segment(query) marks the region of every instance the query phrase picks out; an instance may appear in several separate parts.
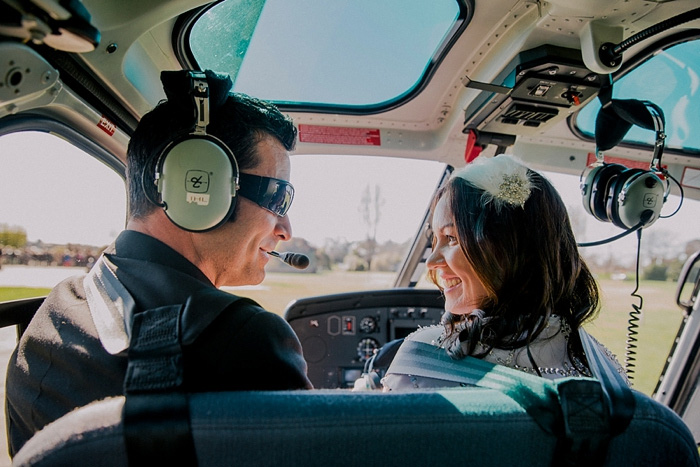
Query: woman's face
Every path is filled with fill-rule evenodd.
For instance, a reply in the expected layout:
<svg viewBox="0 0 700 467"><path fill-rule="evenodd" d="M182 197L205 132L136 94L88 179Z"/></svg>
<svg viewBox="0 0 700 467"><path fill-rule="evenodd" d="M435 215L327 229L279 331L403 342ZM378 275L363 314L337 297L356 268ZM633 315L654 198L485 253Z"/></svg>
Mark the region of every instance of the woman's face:
<svg viewBox="0 0 700 467"><path fill-rule="evenodd" d="M432 222L435 239L433 250L427 261L427 267L434 272L439 285L443 290L445 298L445 310L455 314L469 315L487 295L485 288L477 277L472 267L468 262L460 246L454 219L444 195L438 202L434 211Z"/></svg>

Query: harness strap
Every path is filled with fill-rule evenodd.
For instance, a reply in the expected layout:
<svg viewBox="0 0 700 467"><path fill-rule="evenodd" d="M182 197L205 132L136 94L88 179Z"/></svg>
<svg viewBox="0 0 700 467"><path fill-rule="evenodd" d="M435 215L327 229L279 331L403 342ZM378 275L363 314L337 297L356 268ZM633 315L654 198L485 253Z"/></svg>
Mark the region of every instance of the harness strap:
<svg viewBox="0 0 700 467"><path fill-rule="evenodd" d="M459 360L452 360L442 348L429 344L412 340L404 340L389 368L392 373L411 375L456 382L472 386L494 389L501 391L521 406L546 433L555 434L561 429L556 426L561 417L561 410L559 406L556 385L551 381L506 367L469 356Z"/></svg>
<svg viewBox="0 0 700 467"><path fill-rule="evenodd" d="M175 465L197 465L196 451L191 432L187 394L182 389L184 378L182 347L195 341L202 331L208 327L224 309L242 298L211 288L204 288L191 295L183 305L159 307L134 314L128 355L129 360L124 384L125 404L123 413L125 442L130 466Z"/></svg>
<svg viewBox="0 0 700 467"><path fill-rule="evenodd" d="M593 338L583 330L579 328L579 336L591 370L600 382L610 413L610 424L612 435L617 435L625 430L633 417L636 405L634 396L627 382L607 357L603 355Z"/></svg>
<svg viewBox="0 0 700 467"><path fill-rule="evenodd" d="M116 268L103 254L98 260L84 280L87 302L102 345L111 354L129 357L124 384L125 402L123 416L125 443L130 466L173 465L197 465L196 453L190 426L188 396L182 389L184 377L182 346L192 344L205 329L228 307L236 301L247 300L211 287L204 287L191 295L185 303L137 312L134 299L115 274Z"/></svg>
<svg viewBox="0 0 700 467"><path fill-rule="evenodd" d="M129 360L124 384L125 400L123 412L124 434L129 466L166 465L197 465L195 446L191 433L187 395L179 390L183 380L182 353L180 342L180 311L182 307L178 305L147 310L134 315L131 340L128 352Z"/></svg>
<svg viewBox="0 0 700 467"><path fill-rule="evenodd" d="M553 458L553 465L599 465L604 461L610 439L628 425L634 411L634 396L625 384L627 393L622 400L628 405L632 400L632 412L626 404L624 411L613 409L612 405L621 399L608 397L604 386L615 380L606 377L598 381L591 378L564 378L553 381L469 356L461 360L452 360L442 349L426 343L408 340L403 343L391 365L391 372L457 382L468 385L499 390L520 405L544 431L557 437L557 443ZM591 366L594 373L605 366L594 346L586 354L596 355L596 364ZM624 389L617 381L615 390L624 393ZM613 412L617 418L612 420Z"/></svg>

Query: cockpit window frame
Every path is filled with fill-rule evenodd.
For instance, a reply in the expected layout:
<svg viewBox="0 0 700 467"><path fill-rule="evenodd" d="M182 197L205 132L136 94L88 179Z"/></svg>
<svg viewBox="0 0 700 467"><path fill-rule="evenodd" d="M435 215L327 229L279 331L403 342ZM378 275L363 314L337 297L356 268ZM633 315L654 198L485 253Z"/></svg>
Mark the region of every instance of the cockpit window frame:
<svg viewBox="0 0 700 467"><path fill-rule="evenodd" d="M375 104L347 105L310 102L294 102L271 99L265 96L257 96L274 102L280 109L288 111L329 113L349 115L369 115L387 111L402 105L416 96L424 89L433 76L439 65L456 41L461 33L469 24L474 14L474 0L454 0L459 8L459 14L446 34L444 39L426 65L422 75L413 86L395 97ZM178 19L173 30L173 47L182 66L186 69L201 69L190 47L190 40L192 28L196 21L211 8L226 0L222 0L192 11Z"/></svg>
<svg viewBox="0 0 700 467"><path fill-rule="evenodd" d="M615 83L642 65L655 57L659 52L687 42L696 41L700 48L700 28L669 36L653 43L634 56L624 62L620 70L612 74L613 84L613 97L615 97ZM573 134L583 141L595 142L593 130L583 129L579 124L578 116L585 107L568 117L567 123ZM700 158L700 148L682 147L684 148L675 147L667 141L664 149L665 153L690 157ZM653 133L649 132L649 143L644 143L625 137L619 145L621 147L643 150L653 151ZM586 105L592 105L593 101ZM669 122L667 116L667 127Z"/></svg>

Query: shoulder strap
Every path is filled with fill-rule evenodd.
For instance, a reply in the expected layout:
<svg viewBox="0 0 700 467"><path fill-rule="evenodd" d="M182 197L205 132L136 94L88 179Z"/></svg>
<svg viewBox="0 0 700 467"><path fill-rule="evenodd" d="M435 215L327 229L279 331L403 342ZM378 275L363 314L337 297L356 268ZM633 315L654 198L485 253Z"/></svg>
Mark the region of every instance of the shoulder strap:
<svg viewBox="0 0 700 467"><path fill-rule="evenodd" d="M188 398L180 389L183 382L182 346L193 342L206 327L225 309L241 298L213 289L203 289L190 296L185 304L161 307L136 313L133 317L128 355L129 360L124 384L125 402L123 415L125 443L130 466L173 465L197 465L196 453L190 426Z"/></svg>
<svg viewBox="0 0 700 467"><path fill-rule="evenodd" d="M443 349L429 344L412 340L405 340L391 363L390 372L425 377L461 383L468 385L499 390L507 395L525 409L546 432L554 435L556 420L560 417L557 400L557 390L555 384L548 380L506 367L469 356L461 360L452 360Z"/></svg>
<svg viewBox="0 0 700 467"><path fill-rule="evenodd" d="M619 434L627 428L634 414L636 404L634 395L627 382L618 371L607 356L602 353L600 347L588 333L579 327L579 334L583 348L592 372L601 383L602 388L610 409L611 427L613 434Z"/></svg>
<svg viewBox="0 0 700 467"><path fill-rule="evenodd" d="M609 401L605 396L600 383L592 378L565 378L553 381L472 357L453 361L442 349L426 343L406 340L398 351L390 367L390 372L458 382L473 386L499 390L519 404L544 431L557 437L558 441L554 457L554 465L600 465L604 459L609 441L614 434L610 428Z"/></svg>

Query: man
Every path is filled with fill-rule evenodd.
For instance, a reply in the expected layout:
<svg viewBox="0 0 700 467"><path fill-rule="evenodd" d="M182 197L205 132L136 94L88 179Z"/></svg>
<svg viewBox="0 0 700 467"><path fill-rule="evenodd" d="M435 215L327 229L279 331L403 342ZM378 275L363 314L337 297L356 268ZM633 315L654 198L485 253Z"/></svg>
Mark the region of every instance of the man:
<svg viewBox="0 0 700 467"><path fill-rule="evenodd" d="M289 326L280 316L267 312L251 300L231 296L217 287L259 284L265 277L264 267L277 242L291 239L291 226L286 213L292 198L289 153L295 147L296 127L271 104L243 95L229 93L232 81L209 71L205 73L163 72L162 77L167 98L142 119L132 137L127 154L127 183L129 210L127 226L87 276L68 279L54 288L31 322L10 361L7 380L7 411L10 452L13 456L37 430L75 408L106 397L123 394L134 315L147 316L146 310L182 305L181 334L192 338L182 340L183 391L311 389L299 341ZM227 174L222 208L216 206L215 195L219 172ZM227 304L221 313L208 303L187 300L204 292L210 300ZM215 157L213 169L201 170L198 164L208 156ZM177 173L177 166L190 164L185 173ZM206 213L214 205L214 221Z"/></svg>

